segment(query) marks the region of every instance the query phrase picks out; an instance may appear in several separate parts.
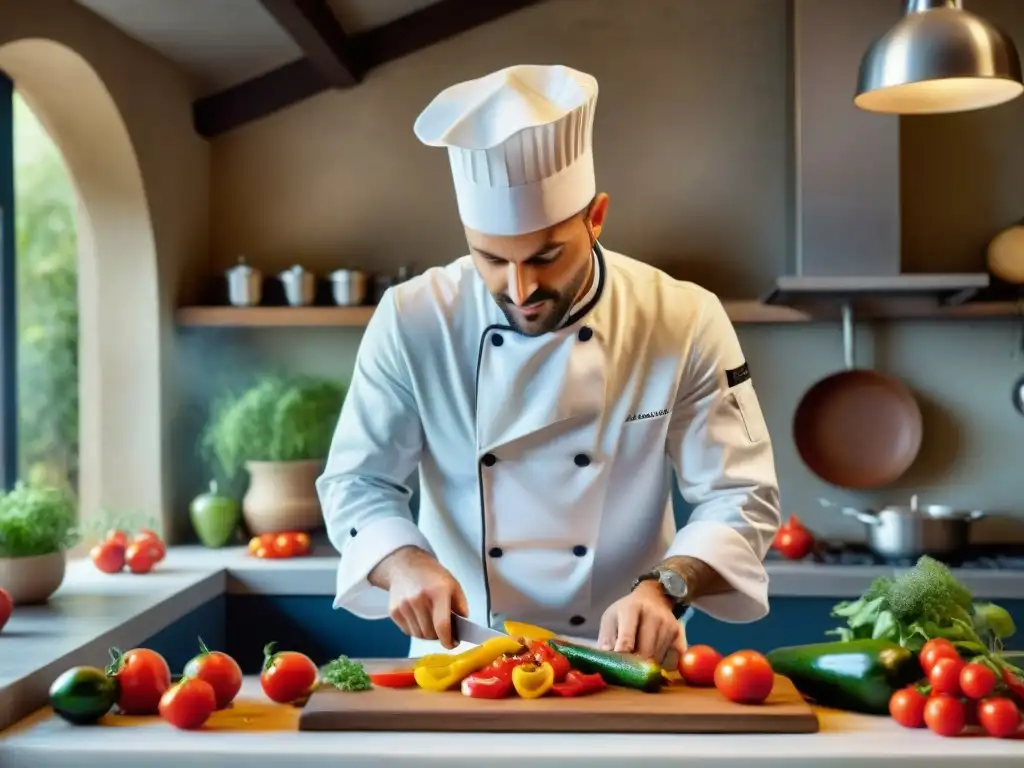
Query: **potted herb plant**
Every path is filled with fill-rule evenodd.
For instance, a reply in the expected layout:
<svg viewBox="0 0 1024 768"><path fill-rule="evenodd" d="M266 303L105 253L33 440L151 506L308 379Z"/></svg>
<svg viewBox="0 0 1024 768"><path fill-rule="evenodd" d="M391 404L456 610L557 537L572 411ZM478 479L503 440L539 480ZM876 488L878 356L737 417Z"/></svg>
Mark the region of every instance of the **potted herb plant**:
<svg viewBox="0 0 1024 768"><path fill-rule="evenodd" d="M16 604L44 603L60 587L65 575L66 551L77 543L79 536L77 528L77 506L73 496L65 489L53 486L18 483L13 489L0 495L0 587L8 591Z"/></svg>
<svg viewBox="0 0 1024 768"><path fill-rule="evenodd" d="M346 392L344 384L323 378L266 376L239 394L229 394L216 403L202 438L202 447L229 484L244 471L248 471L249 483L242 501L243 518L251 534L287 531L315 530L323 524L322 515L314 482L323 468Z"/></svg>

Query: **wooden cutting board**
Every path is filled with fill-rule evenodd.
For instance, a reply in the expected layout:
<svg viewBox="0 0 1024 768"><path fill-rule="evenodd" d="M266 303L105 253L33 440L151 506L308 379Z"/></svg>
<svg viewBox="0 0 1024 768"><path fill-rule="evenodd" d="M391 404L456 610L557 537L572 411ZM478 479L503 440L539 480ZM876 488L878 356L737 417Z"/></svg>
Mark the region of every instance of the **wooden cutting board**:
<svg viewBox="0 0 1024 768"><path fill-rule="evenodd" d="M306 731L469 731L514 732L750 733L817 733L818 717L786 677L776 676L775 687L763 705L740 705L728 701L714 689L690 688L676 678L656 694L615 687L589 696L570 698L550 696L528 701L514 696L499 700L472 699L455 691L433 692L415 688L398 689L378 688L367 691L347 693L325 686L313 693L301 712L298 729ZM369 671L396 668L396 660L363 662Z"/></svg>

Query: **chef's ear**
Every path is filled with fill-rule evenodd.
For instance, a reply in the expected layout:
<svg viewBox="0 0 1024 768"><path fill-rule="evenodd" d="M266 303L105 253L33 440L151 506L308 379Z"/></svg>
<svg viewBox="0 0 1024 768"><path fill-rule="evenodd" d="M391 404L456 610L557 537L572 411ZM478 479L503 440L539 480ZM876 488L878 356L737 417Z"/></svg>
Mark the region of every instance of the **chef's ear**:
<svg viewBox="0 0 1024 768"><path fill-rule="evenodd" d="M606 216L609 202L609 197L607 193L602 192L595 197L589 208L587 217L594 238L599 240Z"/></svg>

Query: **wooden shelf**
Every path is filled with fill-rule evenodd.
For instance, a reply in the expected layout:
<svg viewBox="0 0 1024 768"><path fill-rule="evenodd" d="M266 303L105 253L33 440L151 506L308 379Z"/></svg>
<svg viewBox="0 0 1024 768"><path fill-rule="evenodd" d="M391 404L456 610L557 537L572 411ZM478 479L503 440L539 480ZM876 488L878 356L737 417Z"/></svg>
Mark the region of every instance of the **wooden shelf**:
<svg viewBox="0 0 1024 768"><path fill-rule="evenodd" d="M177 325L189 327L366 327L375 307L290 307L286 306L262 307L191 306L178 309ZM932 319L994 319L1024 316L1023 305L1010 301L978 301L955 306L936 306L934 302L909 300L878 302L855 310L854 317L856 321ZM838 309L826 303L813 309L806 310L783 306L767 305L755 300L723 301L731 320L738 325L831 322L839 318Z"/></svg>
<svg viewBox="0 0 1024 768"><path fill-rule="evenodd" d="M182 326L227 327L365 327L374 311L374 306L344 307L322 306L308 307L274 306L270 307L192 306L179 309L177 313L177 323Z"/></svg>

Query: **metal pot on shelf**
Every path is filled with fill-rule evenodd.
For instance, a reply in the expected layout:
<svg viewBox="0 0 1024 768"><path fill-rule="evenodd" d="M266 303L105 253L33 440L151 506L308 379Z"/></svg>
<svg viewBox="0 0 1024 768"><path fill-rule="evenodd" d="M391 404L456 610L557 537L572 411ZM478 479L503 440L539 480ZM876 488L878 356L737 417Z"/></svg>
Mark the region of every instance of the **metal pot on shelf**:
<svg viewBox="0 0 1024 768"><path fill-rule="evenodd" d="M913 494L909 506L889 505L877 510L840 507L843 513L854 517L865 524L869 547L875 555L888 560L915 560L924 554L943 561L958 561L965 555L971 540L971 524L985 516L984 511L959 509L951 506L934 504L919 506L917 496ZM824 506L835 506L823 499Z"/></svg>
<svg viewBox="0 0 1024 768"><path fill-rule="evenodd" d="M234 306L245 307L259 305L262 299L262 273L257 269L247 264L244 257L240 257L237 265L226 272L228 287L228 296L230 304Z"/></svg>
<svg viewBox="0 0 1024 768"><path fill-rule="evenodd" d="M338 269L331 273L330 277L331 281L333 299L338 306L359 306L365 303L367 295L367 277L364 272L353 269Z"/></svg>
<svg viewBox="0 0 1024 768"><path fill-rule="evenodd" d="M280 273L278 277L282 284L287 302L292 306L308 306L314 302L316 290L316 276L299 265L295 265Z"/></svg>

